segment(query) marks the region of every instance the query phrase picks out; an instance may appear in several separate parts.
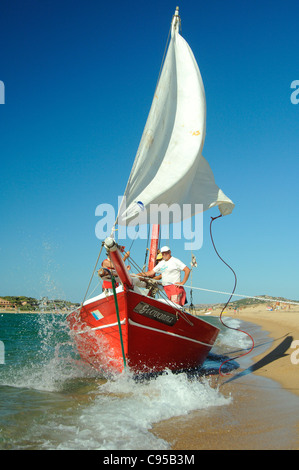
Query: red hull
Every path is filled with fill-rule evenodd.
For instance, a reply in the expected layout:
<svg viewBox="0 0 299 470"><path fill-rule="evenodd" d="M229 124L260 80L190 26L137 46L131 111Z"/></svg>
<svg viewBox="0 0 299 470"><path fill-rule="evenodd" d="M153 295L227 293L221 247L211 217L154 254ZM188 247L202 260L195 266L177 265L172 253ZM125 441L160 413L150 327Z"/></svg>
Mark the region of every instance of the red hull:
<svg viewBox="0 0 299 470"><path fill-rule="evenodd" d="M168 304L132 291L128 290L117 293L117 298L119 310L124 351L126 362L130 369L136 373L140 372L161 371L166 369L177 370L192 368L200 365L204 362L218 335L219 329L198 318L174 308ZM81 358L99 370L121 372L124 367L123 355L114 299L113 295L98 299L92 299L81 308L80 315L72 313L68 317Z"/></svg>

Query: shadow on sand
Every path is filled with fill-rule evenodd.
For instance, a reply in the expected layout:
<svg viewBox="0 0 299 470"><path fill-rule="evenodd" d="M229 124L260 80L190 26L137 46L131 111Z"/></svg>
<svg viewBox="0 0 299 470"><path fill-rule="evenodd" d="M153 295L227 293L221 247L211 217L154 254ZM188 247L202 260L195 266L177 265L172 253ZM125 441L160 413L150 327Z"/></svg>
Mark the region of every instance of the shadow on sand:
<svg viewBox="0 0 299 470"><path fill-rule="evenodd" d="M274 362L279 359L288 355L287 351L290 347L293 341L293 337L288 334L287 333L284 337L276 339L271 341L272 343L281 340L281 342L271 351L267 354L261 359L256 362L246 369L237 374L230 378L223 383L225 384L238 379L244 376L252 373L262 368L263 368L269 364Z"/></svg>

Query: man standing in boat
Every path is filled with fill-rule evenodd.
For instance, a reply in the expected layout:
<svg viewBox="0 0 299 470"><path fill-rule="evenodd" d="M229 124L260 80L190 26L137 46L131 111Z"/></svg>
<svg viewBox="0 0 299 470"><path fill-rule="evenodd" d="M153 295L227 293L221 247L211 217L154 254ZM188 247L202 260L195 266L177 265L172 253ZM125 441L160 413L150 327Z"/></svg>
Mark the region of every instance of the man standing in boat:
<svg viewBox="0 0 299 470"><path fill-rule="evenodd" d="M183 286L187 281L189 277L190 270L183 262L176 258L171 255L171 249L167 246L163 246L160 251L163 259L150 271L143 273L138 273L139 276L152 277L156 274L162 274L162 284L165 291L169 300L173 302L182 306L186 303L186 294L185 290ZM181 281L181 271L184 271L184 276L183 281Z"/></svg>

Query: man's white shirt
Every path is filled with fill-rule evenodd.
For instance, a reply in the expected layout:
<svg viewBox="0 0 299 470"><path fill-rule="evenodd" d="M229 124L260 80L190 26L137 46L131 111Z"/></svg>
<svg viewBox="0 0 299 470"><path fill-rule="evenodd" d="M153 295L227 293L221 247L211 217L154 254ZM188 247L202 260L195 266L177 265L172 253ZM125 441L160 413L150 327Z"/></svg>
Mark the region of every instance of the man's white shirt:
<svg viewBox="0 0 299 470"><path fill-rule="evenodd" d="M162 274L162 285L165 286L181 282L181 271L187 266L183 262L176 258L172 256L169 260L163 260L156 265L153 269L157 274Z"/></svg>

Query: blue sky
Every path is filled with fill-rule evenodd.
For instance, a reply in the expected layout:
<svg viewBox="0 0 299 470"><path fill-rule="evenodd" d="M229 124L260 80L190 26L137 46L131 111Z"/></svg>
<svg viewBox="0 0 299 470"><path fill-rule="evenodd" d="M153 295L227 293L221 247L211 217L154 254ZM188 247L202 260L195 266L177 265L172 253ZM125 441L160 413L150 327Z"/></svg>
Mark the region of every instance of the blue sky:
<svg viewBox="0 0 299 470"><path fill-rule="evenodd" d="M207 133L203 154L211 165L217 183L236 204L233 214L213 223L214 240L221 255L236 271L238 278L237 292L246 295L270 295L298 299L298 233L299 105L291 104L291 83L299 78L298 46L299 42L298 2L289 0L214 1L210 2L158 0L146 1L41 0L2 0L0 10L0 79L5 85L5 104L0 106L0 150L1 164L0 295L21 295L67 299L81 302L101 245L95 234L95 208L102 203L116 204L125 187L151 103L171 21L176 5L180 6L182 33L192 48L202 73L207 98ZM216 208L204 214L204 240L202 248L196 253L198 264L193 276L193 285L204 288L229 292L233 286L233 276L214 254L209 237L210 218L219 214ZM194 295L195 303L224 301L227 297L197 291ZM169 241L174 255L189 263L191 253L183 251L183 241ZM145 242L136 241L132 249L136 260L143 265Z"/></svg>

